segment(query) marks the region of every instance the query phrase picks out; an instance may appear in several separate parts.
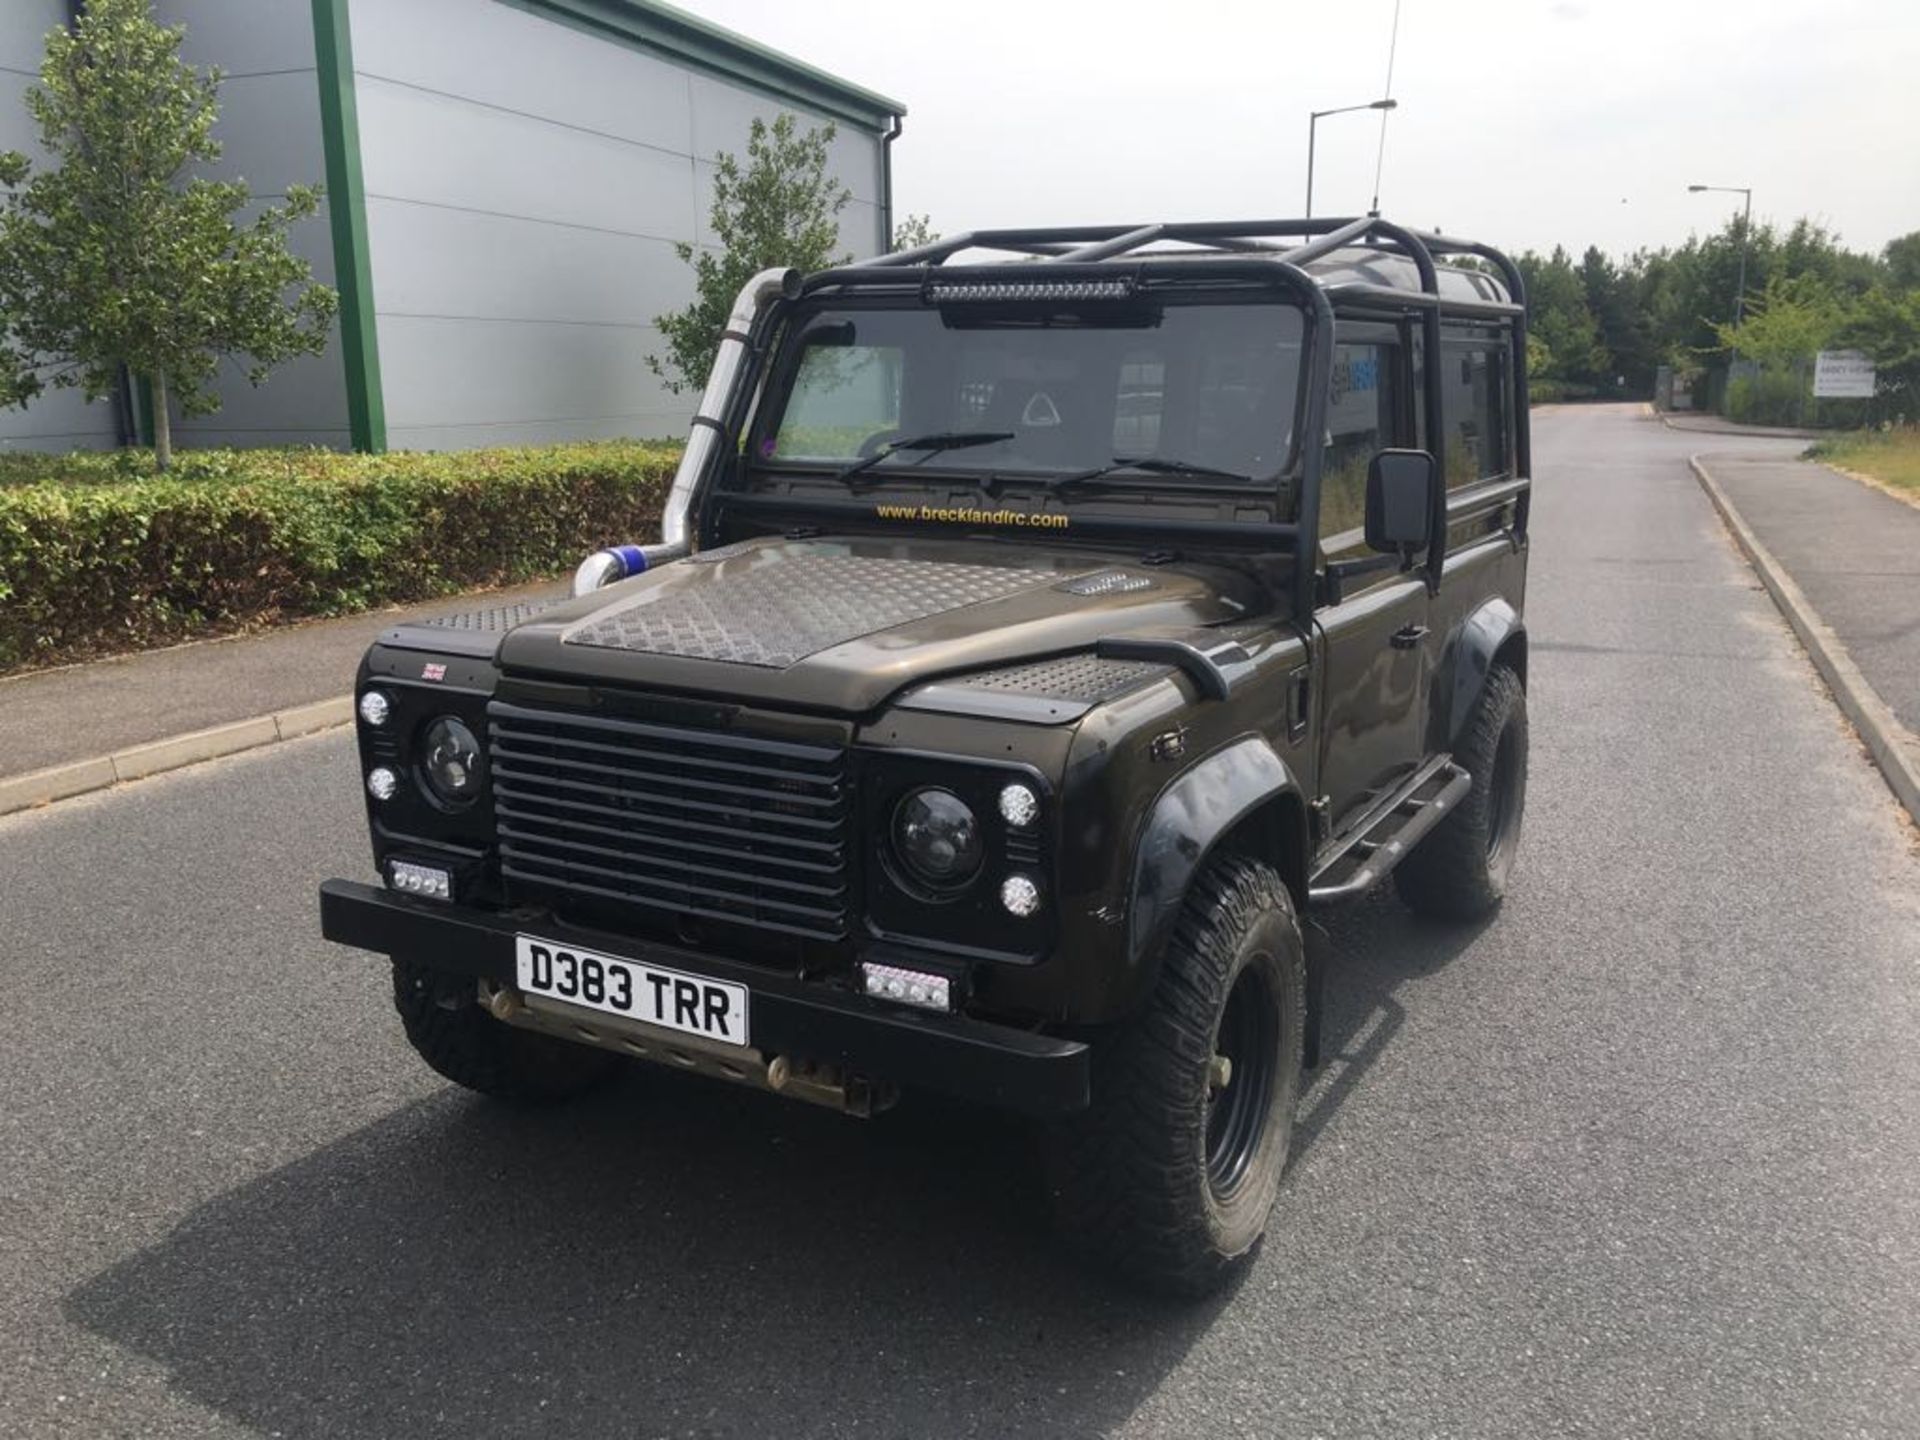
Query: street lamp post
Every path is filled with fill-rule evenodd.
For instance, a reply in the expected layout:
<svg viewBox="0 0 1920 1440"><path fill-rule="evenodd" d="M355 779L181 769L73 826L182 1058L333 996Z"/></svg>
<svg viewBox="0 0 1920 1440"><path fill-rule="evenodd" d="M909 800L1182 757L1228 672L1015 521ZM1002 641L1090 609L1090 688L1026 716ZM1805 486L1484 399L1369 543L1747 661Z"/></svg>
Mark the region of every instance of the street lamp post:
<svg viewBox="0 0 1920 1440"><path fill-rule="evenodd" d="M1691 184L1687 187L1690 193L1714 192L1743 194L1744 200L1741 247L1738 268L1734 322L1736 329L1742 321L1744 312L1744 287L1748 253L1751 237L1751 188ZM1733 351L1733 358L1737 360L1737 346Z"/></svg>
<svg viewBox="0 0 1920 1440"><path fill-rule="evenodd" d="M1312 217L1312 206L1316 129L1318 120L1323 117L1366 110L1387 111L1397 108L1397 101L1389 97L1368 103L1310 112L1308 158L1305 214L1307 219Z"/></svg>

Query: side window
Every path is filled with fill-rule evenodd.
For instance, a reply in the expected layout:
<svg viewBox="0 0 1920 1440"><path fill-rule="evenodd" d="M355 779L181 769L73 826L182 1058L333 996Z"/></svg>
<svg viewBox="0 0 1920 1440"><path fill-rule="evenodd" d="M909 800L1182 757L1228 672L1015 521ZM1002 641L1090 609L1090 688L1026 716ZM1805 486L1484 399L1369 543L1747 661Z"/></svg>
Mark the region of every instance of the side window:
<svg viewBox="0 0 1920 1440"><path fill-rule="evenodd" d="M1443 339L1441 369L1446 435L1447 488L1451 490L1512 474L1510 349L1504 336L1488 333L1468 338Z"/></svg>
<svg viewBox="0 0 1920 1440"><path fill-rule="evenodd" d="M1129 351L1123 359L1119 371L1112 438L1114 456L1135 456L1152 455L1158 451L1165 399L1165 362L1148 351Z"/></svg>
<svg viewBox="0 0 1920 1440"><path fill-rule="evenodd" d="M1395 444L1397 347L1386 343L1344 343L1334 346L1332 381L1329 389L1319 516L1319 536L1322 540L1346 530L1357 529L1364 523L1366 478L1371 459L1377 451Z"/></svg>

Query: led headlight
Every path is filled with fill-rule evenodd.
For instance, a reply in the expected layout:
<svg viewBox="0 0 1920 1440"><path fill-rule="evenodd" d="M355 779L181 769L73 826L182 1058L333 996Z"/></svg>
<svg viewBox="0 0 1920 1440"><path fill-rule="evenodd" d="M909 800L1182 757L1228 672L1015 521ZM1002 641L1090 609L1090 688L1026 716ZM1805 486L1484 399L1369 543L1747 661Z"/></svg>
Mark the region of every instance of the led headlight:
<svg viewBox="0 0 1920 1440"><path fill-rule="evenodd" d="M393 770L384 766L374 768L368 773L366 782L369 792L375 799L383 802L391 799L397 790L398 780Z"/></svg>
<svg viewBox="0 0 1920 1440"><path fill-rule="evenodd" d="M388 696L382 691L371 689L362 694L358 703L358 712L361 718L369 727L378 728L385 724L391 713L391 703Z"/></svg>
<svg viewBox="0 0 1920 1440"><path fill-rule="evenodd" d="M979 869L983 854L983 842L977 818L971 808L949 790L930 787L912 791L896 807L893 824L893 849L898 860L911 877L934 889L952 889L967 882Z"/></svg>
<svg viewBox="0 0 1920 1440"><path fill-rule="evenodd" d="M1037 913L1041 904L1041 896L1037 883L1026 875L1014 874L1006 878L1000 889L1000 897L1005 910L1019 918L1027 918Z"/></svg>
<svg viewBox="0 0 1920 1440"><path fill-rule="evenodd" d="M454 716L440 716L427 727L421 752L420 773L430 793L442 803L452 807L462 807L471 803L480 792L484 778L484 760L477 737L464 722Z"/></svg>
<svg viewBox="0 0 1920 1440"><path fill-rule="evenodd" d="M879 997L925 1008L944 1011L952 1010L951 981L945 976L872 962L862 962L860 968L866 993Z"/></svg>
<svg viewBox="0 0 1920 1440"><path fill-rule="evenodd" d="M451 900L451 875L446 869L412 862L395 860L390 863L390 886L397 890L442 900Z"/></svg>
<svg viewBox="0 0 1920 1440"><path fill-rule="evenodd" d="M1024 828L1032 824L1039 812L1039 800L1033 790L1025 784L1011 782L1001 790L998 797L998 809L1002 817L1011 827Z"/></svg>

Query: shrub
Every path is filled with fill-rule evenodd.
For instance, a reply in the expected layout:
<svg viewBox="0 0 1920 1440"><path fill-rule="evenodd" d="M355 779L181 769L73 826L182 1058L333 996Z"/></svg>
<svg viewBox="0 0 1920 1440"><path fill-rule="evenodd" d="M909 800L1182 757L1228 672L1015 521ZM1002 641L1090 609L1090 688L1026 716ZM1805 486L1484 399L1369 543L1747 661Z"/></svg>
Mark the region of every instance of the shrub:
<svg viewBox="0 0 1920 1440"><path fill-rule="evenodd" d="M1784 369L1764 369L1757 373L1736 376L1728 385L1726 411L1729 418L1741 423L1782 426L1794 426L1802 423L1807 404L1808 382L1796 372Z"/></svg>
<svg viewBox="0 0 1920 1440"><path fill-rule="evenodd" d="M539 448L432 454L346 455L322 451L205 451L180 455L168 475L156 474L151 455L6 456L0 463L0 671L161 644L289 618L335 614L559 573L602 544L653 536L678 449L661 443L610 442Z"/></svg>

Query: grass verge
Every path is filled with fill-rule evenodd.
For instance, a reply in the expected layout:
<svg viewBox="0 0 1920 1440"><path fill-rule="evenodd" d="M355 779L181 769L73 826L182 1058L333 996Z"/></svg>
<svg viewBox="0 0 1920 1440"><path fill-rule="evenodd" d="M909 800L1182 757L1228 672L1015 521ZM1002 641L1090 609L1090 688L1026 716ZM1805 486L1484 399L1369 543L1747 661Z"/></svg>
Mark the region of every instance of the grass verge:
<svg viewBox="0 0 1920 1440"><path fill-rule="evenodd" d="M1854 431L1819 441L1806 451L1807 457L1865 475L1913 500L1920 501L1920 428L1907 427L1889 431Z"/></svg>

